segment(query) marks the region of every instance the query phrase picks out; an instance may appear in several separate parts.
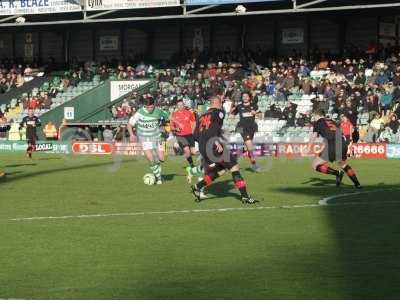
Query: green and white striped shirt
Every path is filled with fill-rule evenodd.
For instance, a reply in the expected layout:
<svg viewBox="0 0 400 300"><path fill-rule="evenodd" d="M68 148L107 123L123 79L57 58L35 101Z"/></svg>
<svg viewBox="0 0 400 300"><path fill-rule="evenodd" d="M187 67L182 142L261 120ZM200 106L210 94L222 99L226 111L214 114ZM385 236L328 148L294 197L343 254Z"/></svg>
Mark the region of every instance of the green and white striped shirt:
<svg viewBox="0 0 400 300"><path fill-rule="evenodd" d="M161 120L168 120L168 113L158 108L156 108L150 113L143 107L137 111L135 115L130 118L129 122L132 127L135 127L137 136L140 138L159 138L161 135L160 126Z"/></svg>

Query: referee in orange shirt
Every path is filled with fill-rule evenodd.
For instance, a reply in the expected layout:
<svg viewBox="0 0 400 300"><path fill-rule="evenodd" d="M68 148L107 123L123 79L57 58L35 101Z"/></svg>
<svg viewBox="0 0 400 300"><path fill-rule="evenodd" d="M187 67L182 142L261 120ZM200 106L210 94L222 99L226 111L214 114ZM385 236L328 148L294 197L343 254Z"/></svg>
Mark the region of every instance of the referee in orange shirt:
<svg viewBox="0 0 400 300"><path fill-rule="evenodd" d="M177 139L179 146L183 151L186 159L190 165L192 169L194 166L192 155L196 155L195 144L195 140L193 135L193 131L196 123L196 121L194 113L185 107L182 99L179 99L177 103L177 110L172 113L170 120L171 128Z"/></svg>
<svg viewBox="0 0 400 300"><path fill-rule="evenodd" d="M346 148L349 154L350 152L349 145L350 147L353 142L353 139L354 127L350 120L349 119L345 114L342 114L340 117L340 127L343 135L345 139L346 147Z"/></svg>

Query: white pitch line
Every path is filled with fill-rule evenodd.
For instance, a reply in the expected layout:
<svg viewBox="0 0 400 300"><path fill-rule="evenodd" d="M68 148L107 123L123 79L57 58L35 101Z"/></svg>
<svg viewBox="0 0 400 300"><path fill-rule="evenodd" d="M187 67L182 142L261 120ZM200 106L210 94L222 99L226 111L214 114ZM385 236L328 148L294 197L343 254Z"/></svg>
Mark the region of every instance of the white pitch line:
<svg viewBox="0 0 400 300"><path fill-rule="evenodd" d="M217 212L242 211L245 210L263 210L268 209L287 208L289 207L271 206L258 206L256 207L243 207L231 208L209 209L203 209L181 210L159 211L138 212L124 213L96 214L73 215L61 216L52 216L36 217L14 218L9 221L30 221L35 220L68 219L91 218L109 217L118 216L136 216L145 215L178 214L198 213ZM312 204L308 205L304 205L303 207L315 207L320 206L317 204Z"/></svg>
<svg viewBox="0 0 400 300"><path fill-rule="evenodd" d="M257 206L247 207L225 208L197 209L180 210L158 211L138 212L122 213L88 214L77 215L55 216L31 217L26 217L9 219L9 221L29 221L46 220L69 219L99 218L125 216L161 215L183 214L198 213L216 213L236 211L250 211L257 210L280 209L288 209L311 208L335 206L351 206L358 205L381 204L400 204L400 201L393 200L373 201L358 201L335 203L330 203L330 201L339 198L343 198L349 196L372 193L391 191L398 191L400 188L392 188L388 189L382 189L339 194L323 198L316 204L287 205L277 206Z"/></svg>
<svg viewBox="0 0 400 300"><path fill-rule="evenodd" d="M370 190L354 192L348 193L338 194L323 198L317 203L322 206L331 205L330 201L335 199L358 195L374 193L380 192L393 191L399 191L400 189L400 188L388 188L384 189Z"/></svg>

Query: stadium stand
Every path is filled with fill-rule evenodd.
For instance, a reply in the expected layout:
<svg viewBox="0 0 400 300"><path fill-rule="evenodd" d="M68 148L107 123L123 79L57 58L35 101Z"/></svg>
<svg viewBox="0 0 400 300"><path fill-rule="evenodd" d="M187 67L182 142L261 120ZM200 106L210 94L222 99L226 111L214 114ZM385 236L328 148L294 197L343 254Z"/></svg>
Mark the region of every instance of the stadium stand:
<svg viewBox="0 0 400 300"><path fill-rule="evenodd" d="M342 57L331 58L312 56L307 60L301 55L294 56L274 61L267 65L259 65L254 51L228 51L210 54L186 51L184 57L191 57L187 62L175 65L172 69L162 69L140 62L135 65L121 62L113 66L109 64L93 64L101 66L93 69L88 63L66 72L60 76L52 76L39 87L34 88L28 93L24 93L20 99L13 98L8 105L2 104L0 109L8 120L19 122L26 113L28 108L35 108L39 116L63 104L108 80L131 80L149 78L156 80L156 89L152 91L152 96L156 98L158 105L172 111L177 99L182 98L187 106L201 113L207 108L207 97L219 91L224 91L226 108L236 104L240 101L241 92L248 91L253 95L253 101L257 102L262 116L258 121L259 131L255 140L281 142L307 142L310 135L310 112L316 108L323 108L331 118L339 121L341 115L346 115L357 129L354 138L361 141L370 142L382 141L391 142L400 142L399 124L400 76L399 56L396 48L382 49L382 53L374 56L354 51L354 58ZM127 120L142 103L143 97L132 91L120 104L110 107L114 120ZM237 119L228 113L225 128L236 140L239 135L234 135ZM214 63L216 57L218 62Z"/></svg>
<svg viewBox="0 0 400 300"><path fill-rule="evenodd" d="M154 95L160 105L172 111L176 99L182 98L188 106L201 112L208 96L218 90L224 90L226 103L238 103L242 91L250 91L264 116L258 121L259 129L256 139L292 142L307 142L310 135L310 112L317 107L324 108L330 118L339 121L341 115L347 115L356 128L355 140L370 142L380 141L393 142L399 141L398 120L400 113L399 103L400 97L400 66L396 65L400 58L395 49L386 49L387 57L380 59L364 56L356 59L342 58L323 62L319 61L315 62L293 57L271 63L268 67L255 64L253 58L249 58L244 65L230 62L195 66L188 64L178 66L174 69L154 70L158 88ZM133 93L128 96L121 106L112 108L115 119L126 119L131 111L135 111L142 100ZM227 114L225 128L229 133L234 133L237 121L236 117ZM382 125L374 129L372 121L377 118ZM238 53L230 53L225 57L239 57Z"/></svg>

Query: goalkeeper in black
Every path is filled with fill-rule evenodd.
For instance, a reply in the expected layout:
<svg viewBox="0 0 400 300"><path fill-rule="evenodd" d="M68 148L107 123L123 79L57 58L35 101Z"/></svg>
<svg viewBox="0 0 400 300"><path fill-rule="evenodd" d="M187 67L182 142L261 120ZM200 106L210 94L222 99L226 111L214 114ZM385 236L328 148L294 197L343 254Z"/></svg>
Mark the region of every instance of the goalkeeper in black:
<svg viewBox="0 0 400 300"><path fill-rule="evenodd" d="M240 119L236 129L236 131L240 133L247 151L247 155L250 160L252 171L259 172L260 170L256 163L254 152L253 140L254 136L258 129L257 122L256 124L255 118L258 112L258 108L257 104L252 102L249 93L245 92L242 95L242 102L233 108L231 112L232 114L239 115Z"/></svg>
<svg viewBox="0 0 400 300"><path fill-rule="evenodd" d="M36 128L41 126L41 122L39 118L38 117L34 115L34 111L31 109L28 110L28 115L24 117L21 123L20 124L20 128L26 127L26 137L28 145L26 152L26 155L30 158L32 158L32 154L36 147L37 135L37 130Z"/></svg>

